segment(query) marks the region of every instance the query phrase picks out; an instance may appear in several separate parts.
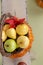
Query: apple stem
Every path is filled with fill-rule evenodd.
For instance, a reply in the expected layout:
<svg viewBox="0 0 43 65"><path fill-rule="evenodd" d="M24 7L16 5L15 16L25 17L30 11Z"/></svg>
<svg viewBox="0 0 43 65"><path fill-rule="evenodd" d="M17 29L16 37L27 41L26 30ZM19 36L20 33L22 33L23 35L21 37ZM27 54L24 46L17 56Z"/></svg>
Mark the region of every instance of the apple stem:
<svg viewBox="0 0 43 65"><path fill-rule="evenodd" d="M19 43L22 44L22 42Z"/></svg>

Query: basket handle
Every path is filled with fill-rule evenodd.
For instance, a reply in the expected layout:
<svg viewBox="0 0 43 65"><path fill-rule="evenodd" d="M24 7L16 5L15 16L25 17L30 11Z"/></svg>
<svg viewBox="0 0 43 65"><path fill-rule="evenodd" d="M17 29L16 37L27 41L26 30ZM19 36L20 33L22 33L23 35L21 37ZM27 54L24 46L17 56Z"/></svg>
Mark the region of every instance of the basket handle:
<svg viewBox="0 0 43 65"><path fill-rule="evenodd" d="M7 18L9 18L14 17L10 14L12 13L5 13L7 14L3 14L1 17L1 24L3 24L3 21Z"/></svg>
<svg viewBox="0 0 43 65"><path fill-rule="evenodd" d="M4 52L2 39L2 28L4 24L4 22L3 22L6 18L10 17L8 18L14 17L9 13L5 14L4 13L1 17L0 24L0 51L2 54L3 56L4 54Z"/></svg>

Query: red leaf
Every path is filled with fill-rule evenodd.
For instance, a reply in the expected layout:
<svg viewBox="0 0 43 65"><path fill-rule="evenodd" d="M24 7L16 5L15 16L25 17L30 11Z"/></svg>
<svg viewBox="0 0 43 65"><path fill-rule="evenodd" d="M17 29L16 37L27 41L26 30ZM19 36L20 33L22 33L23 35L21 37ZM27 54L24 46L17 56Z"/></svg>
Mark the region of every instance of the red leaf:
<svg viewBox="0 0 43 65"><path fill-rule="evenodd" d="M13 16L14 22L15 22L19 20L18 18L14 16L14 18Z"/></svg>
<svg viewBox="0 0 43 65"><path fill-rule="evenodd" d="M15 28L17 26L14 25L10 25L10 28Z"/></svg>
<svg viewBox="0 0 43 65"><path fill-rule="evenodd" d="M14 22L14 20L12 19L8 19L4 21L6 22L5 23L13 24Z"/></svg>
<svg viewBox="0 0 43 65"><path fill-rule="evenodd" d="M23 23L25 20L25 18L21 19L19 19L19 22Z"/></svg>
<svg viewBox="0 0 43 65"><path fill-rule="evenodd" d="M8 23L12 29L13 28L14 28L18 25L24 23L25 19L26 18L18 19L18 18L14 16L15 17L10 18L6 20L5 19L5 23Z"/></svg>

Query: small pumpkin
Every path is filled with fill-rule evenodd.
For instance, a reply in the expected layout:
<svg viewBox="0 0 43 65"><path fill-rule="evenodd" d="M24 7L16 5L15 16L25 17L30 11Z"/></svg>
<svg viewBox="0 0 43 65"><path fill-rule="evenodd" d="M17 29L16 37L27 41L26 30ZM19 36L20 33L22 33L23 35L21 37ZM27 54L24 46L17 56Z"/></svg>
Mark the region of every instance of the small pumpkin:
<svg viewBox="0 0 43 65"><path fill-rule="evenodd" d="M37 4L42 8L43 8L43 0L36 0Z"/></svg>

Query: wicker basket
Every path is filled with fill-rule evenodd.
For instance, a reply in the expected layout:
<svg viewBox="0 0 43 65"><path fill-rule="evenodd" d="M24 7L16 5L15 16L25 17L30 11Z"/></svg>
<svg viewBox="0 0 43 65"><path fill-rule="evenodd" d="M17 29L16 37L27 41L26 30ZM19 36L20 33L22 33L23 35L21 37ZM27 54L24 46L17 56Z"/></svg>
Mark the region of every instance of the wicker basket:
<svg viewBox="0 0 43 65"><path fill-rule="evenodd" d="M0 51L4 57L5 56L12 58L16 58L21 57L27 53L29 50L30 52L31 46L32 48L33 37L32 30L30 26L29 26L27 22L23 22L27 25L28 25L29 30L28 35L28 36L30 40L29 46L18 53L13 54L7 53L5 52L3 46L2 39L0 39L0 44L1 42L0 47L1 51ZM1 34L2 36L2 28L4 24L3 20L4 21L6 18L10 17L8 18L14 17L9 13L7 14L2 15L1 21L1 25L0 26L1 26L0 30L1 30L0 35L2 38Z"/></svg>

